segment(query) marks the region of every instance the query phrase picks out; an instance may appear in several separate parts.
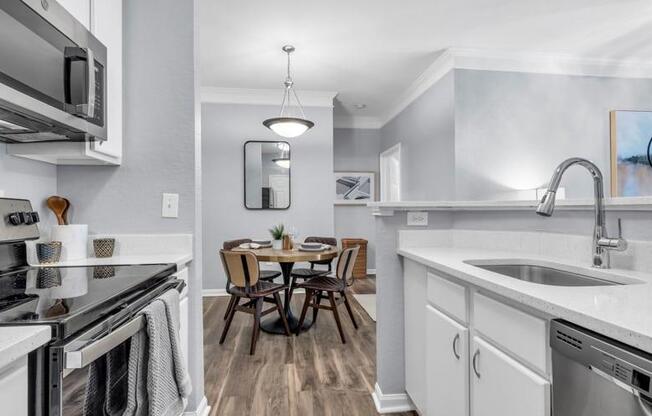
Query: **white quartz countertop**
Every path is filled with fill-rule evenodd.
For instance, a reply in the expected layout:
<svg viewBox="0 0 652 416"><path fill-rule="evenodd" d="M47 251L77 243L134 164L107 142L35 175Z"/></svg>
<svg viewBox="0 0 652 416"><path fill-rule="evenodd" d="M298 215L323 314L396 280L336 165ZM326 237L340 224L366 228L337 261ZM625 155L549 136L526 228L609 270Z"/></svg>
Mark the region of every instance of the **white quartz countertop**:
<svg viewBox="0 0 652 416"><path fill-rule="evenodd" d="M188 253L184 254L178 253L173 254L150 254L128 255L119 255L107 258L90 257L85 259L73 260L64 261L50 264L46 264L32 263L31 265L37 267L68 267L91 266L114 265L125 265L168 264L175 263L179 269L192 260L192 254Z"/></svg>
<svg viewBox="0 0 652 416"><path fill-rule="evenodd" d="M536 255L478 249L439 247L399 248L398 254L436 270L554 317L561 318L648 352L652 353L652 274L617 269L599 270L583 264ZM513 260L535 260L541 263L551 263L550 266L561 265L567 270L590 275L607 280L626 282L636 281L636 284L584 287L568 287L543 285L519 280L482 269L466 263L469 260L494 260L492 259Z"/></svg>
<svg viewBox="0 0 652 416"><path fill-rule="evenodd" d="M51 328L48 326L17 326L15 327L4 327L0 328L0 369L10 364L14 361L26 355L32 351L40 347L50 341L51 337Z"/></svg>

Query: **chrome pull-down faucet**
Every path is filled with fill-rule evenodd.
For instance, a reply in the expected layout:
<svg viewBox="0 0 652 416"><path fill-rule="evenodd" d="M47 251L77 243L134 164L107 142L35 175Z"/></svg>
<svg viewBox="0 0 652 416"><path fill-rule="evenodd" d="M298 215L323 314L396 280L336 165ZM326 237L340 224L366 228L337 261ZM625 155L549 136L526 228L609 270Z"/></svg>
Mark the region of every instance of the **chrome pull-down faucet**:
<svg viewBox="0 0 652 416"><path fill-rule="evenodd" d="M610 238L607 236L604 206L604 198L603 177L601 172L597 166L589 160L581 158L569 158L561 163L555 170L549 184L547 191L539 203L536 209L536 214L549 217L553 214L555 203L556 192L559 186L562 176L569 167L576 164L580 165L587 169L592 176L594 184L595 222L593 236L593 246L592 263L593 267L602 268L609 268L610 263L608 250L624 251L627 247L627 242L622 237L622 230L620 220L619 221L619 238Z"/></svg>

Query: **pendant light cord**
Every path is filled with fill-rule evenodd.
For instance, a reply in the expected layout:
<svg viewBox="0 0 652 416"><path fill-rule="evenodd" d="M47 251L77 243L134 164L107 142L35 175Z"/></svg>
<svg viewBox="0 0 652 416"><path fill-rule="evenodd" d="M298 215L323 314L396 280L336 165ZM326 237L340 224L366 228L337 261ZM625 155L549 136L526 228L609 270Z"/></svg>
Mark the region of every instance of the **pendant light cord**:
<svg viewBox="0 0 652 416"><path fill-rule="evenodd" d="M291 75L291 56L292 51L285 51L287 55L287 75L286 79L284 83L285 89L279 117L283 117L285 109L291 107L291 100L293 94L296 101L302 116L305 120L306 117L301 103L295 90L293 86L294 84Z"/></svg>

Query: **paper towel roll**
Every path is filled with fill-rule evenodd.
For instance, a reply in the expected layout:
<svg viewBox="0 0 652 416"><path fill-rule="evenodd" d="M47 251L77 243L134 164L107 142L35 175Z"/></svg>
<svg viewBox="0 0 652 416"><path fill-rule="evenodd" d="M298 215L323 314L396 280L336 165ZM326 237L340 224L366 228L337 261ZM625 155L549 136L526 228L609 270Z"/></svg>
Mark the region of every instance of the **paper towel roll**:
<svg viewBox="0 0 652 416"><path fill-rule="evenodd" d="M82 224L73 224L69 225L56 225L52 227L51 237L52 241L61 241L62 245L61 261L78 260L88 258L88 225Z"/></svg>

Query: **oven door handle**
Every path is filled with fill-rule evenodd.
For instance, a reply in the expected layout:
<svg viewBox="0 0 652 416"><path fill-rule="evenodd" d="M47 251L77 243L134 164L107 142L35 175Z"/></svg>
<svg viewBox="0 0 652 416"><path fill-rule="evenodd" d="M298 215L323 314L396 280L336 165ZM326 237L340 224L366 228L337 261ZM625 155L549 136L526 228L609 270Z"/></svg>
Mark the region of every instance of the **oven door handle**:
<svg viewBox="0 0 652 416"><path fill-rule="evenodd" d="M135 335L146 326L146 319L144 315L138 315L130 321L114 330L110 333L87 345L75 350L64 352L65 369L79 369L85 367Z"/></svg>
<svg viewBox="0 0 652 416"><path fill-rule="evenodd" d="M137 315L117 328L111 330L106 334L96 338L92 334L96 333L95 328L90 330L87 336L82 335L79 339L72 341L63 347L64 370L71 370L85 367L111 350L135 335L146 326L146 319L144 315ZM174 289L181 293L186 285L185 281L181 280L175 280L166 285L161 288L161 293L166 290ZM98 325L104 329L106 323ZM129 309L128 305L125 309Z"/></svg>

